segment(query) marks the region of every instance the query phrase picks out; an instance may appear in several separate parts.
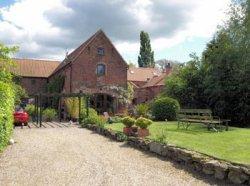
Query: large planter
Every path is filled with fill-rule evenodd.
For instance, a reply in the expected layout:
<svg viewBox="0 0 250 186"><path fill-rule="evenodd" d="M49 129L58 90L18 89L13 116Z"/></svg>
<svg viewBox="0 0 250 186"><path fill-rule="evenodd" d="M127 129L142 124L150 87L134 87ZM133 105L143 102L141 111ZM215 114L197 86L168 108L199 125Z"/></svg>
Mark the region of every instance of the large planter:
<svg viewBox="0 0 250 186"><path fill-rule="evenodd" d="M123 133L128 136L131 135L132 131L132 127L124 127L123 129Z"/></svg>
<svg viewBox="0 0 250 186"><path fill-rule="evenodd" d="M140 129L142 128L138 129L138 137L144 138L145 137L149 135L149 130L147 129Z"/></svg>
<svg viewBox="0 0 250 186"><path fill-rule="evenodd" d="M137 127L124 127L123 129L123 133L127 135L128 136L132 136L137 133L138 129Z"/></svg>

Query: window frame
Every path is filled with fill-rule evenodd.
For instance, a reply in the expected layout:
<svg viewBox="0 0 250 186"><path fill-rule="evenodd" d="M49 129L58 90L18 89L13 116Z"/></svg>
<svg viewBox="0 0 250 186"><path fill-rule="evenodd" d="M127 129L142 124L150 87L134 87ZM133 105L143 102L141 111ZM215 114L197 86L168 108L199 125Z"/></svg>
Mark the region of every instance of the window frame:
<svg viewBox="0 0 250 186"><path fill-rule="evenodd" d="M96 74L98 77L105 76L107 72L107 68L106 64L102 63L98 63L96 67ZM98 73L98 67L100 66L104 67L104 72L101 74Z"/></svg>
<svg viewBox="0 0 250 186"><path fill-rule="evenodd" d="M97 50L97 54L101 56L104 56L105 54L105 49L102 47L98 47ZM100 52L101 51L103 52Z"/></svg>

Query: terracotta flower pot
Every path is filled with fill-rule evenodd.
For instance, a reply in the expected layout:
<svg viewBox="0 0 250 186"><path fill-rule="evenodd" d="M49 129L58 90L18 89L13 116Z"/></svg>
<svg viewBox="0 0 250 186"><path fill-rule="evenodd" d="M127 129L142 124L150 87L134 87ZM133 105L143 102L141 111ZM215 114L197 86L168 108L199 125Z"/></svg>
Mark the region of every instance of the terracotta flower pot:
<svg viewBox="0 0 250 186"><path fill-rule="evenodd" d="M132 133L137 133L138 131L138 127L134 126L136 127L131 127Z"/></svg>
<svg viewBox="0 0 250 186"><path fill-rule="evenodd" d="M132 131L132 128L130 127L124 127L123 129L123 133L127 135L127 136L131 135Z"/></svg>
<svg viewBox="0 0 250 186"><path fill-rule="evenodd" d="M147 129L140 129L142 128L138 129L138 137L144 138L145 137L149 135L149 130Z"/></svg>

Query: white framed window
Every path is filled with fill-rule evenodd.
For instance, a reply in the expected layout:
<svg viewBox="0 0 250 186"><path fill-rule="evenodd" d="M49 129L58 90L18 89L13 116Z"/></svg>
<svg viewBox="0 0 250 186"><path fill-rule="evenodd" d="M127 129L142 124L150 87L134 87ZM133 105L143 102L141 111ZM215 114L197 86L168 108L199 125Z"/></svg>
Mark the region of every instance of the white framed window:
<svg viewBox="0 0 250 186"><path fill-rule="evenodd" d="M96 70L97 76L104 76L106 73L106 65L104 64L98 64Z"/></svg>

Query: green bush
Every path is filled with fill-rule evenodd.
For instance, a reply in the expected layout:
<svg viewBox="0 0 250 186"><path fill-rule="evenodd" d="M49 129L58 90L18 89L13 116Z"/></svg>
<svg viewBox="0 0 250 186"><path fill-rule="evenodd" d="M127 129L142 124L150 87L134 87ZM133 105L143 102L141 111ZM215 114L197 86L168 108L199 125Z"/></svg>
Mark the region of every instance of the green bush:
<svg viewBox="0 0 250 186"><path fill-rule="evenodd" d="M0 124L0 150L1 152L6 145L7 145L13 130L13 119L14 101L15 96L12 85L4 82L0 81Z"/></svg>
<svg viewBox="0 0 250 186"><path fill-rule="evenodd" d="M121 123L122 122L122 118L119 116L113 116L115 117L111 117L111 122L114 123Z"/></svg>
<svg viewBox="0 0 250 186"><path fill-rule="evenodd" d="M87 115L87 109L84 108L84 110L83 108L80 114L79 121L80 123L84 123L84 121L88 118ZM95 109L91 108L89 108L89 117L94 118L92 117L97 117L98 115Z"/></svg>
<svg viewBox="0 0 250 186"><path fill-rule="evenodd" d="M135 121L136 120L128 116L126 118L125 116L122 120L122 123L127 127L132 127L134 125Z"/></svg>
<svg viewBox="0 0 250 186"><path fill-rule="evenodd" d="M139 118L141 116L144 117L148 117L149 113L149 105L144 103L140 104L139 104L135 107L136 113L136 114Z"/></svg>
<svg viewBox="0 0 250 186"><path fill-rule="evenodd" d="M28 116L32 116L31 117L35 115L35 105L31 104L29 104L25 107L25 111L30 115Z"/></svg>
<svg viewBox="0 0 250 186"><path fill-rule="evenodd" d="M152 120L142 117L139 117L136 121L136 123L135 121L136 126L141 127L139 128L144 129L149 128L147 127L153 123Z"/></svg>
<svg viewBox="0 0 250 186"><path fill-rule="evenodd" d="M89 109L89 115L87 118L87 114L86 109L83 109L80 115L80 120L79 120L80 122L83 126L87 124L95 124L101 127L105 127L104 126L106 122L105 118L101 116L99 116L95 110L96 109L90 108Z"/></svg>
<svg viewBox="0 0 250 186"><path fill-rule="evenodd" d="M151 111L152 109L152 114L155 120L163 121L166 119L171 121L172 120L176 120L176 116L177 112L180 108L178 101L172 98L166 97L158 97L160 98L156 98L153 103L152 106Z"/></svg>
<svg viewBox="0 0 250 186"><path fill-rule="evenodd" d="M43 110L43 113L42 113L45 120L47 121L51 121L56 117L57 113L55 109L49 108L45 108L47 109Z"/></svg>

